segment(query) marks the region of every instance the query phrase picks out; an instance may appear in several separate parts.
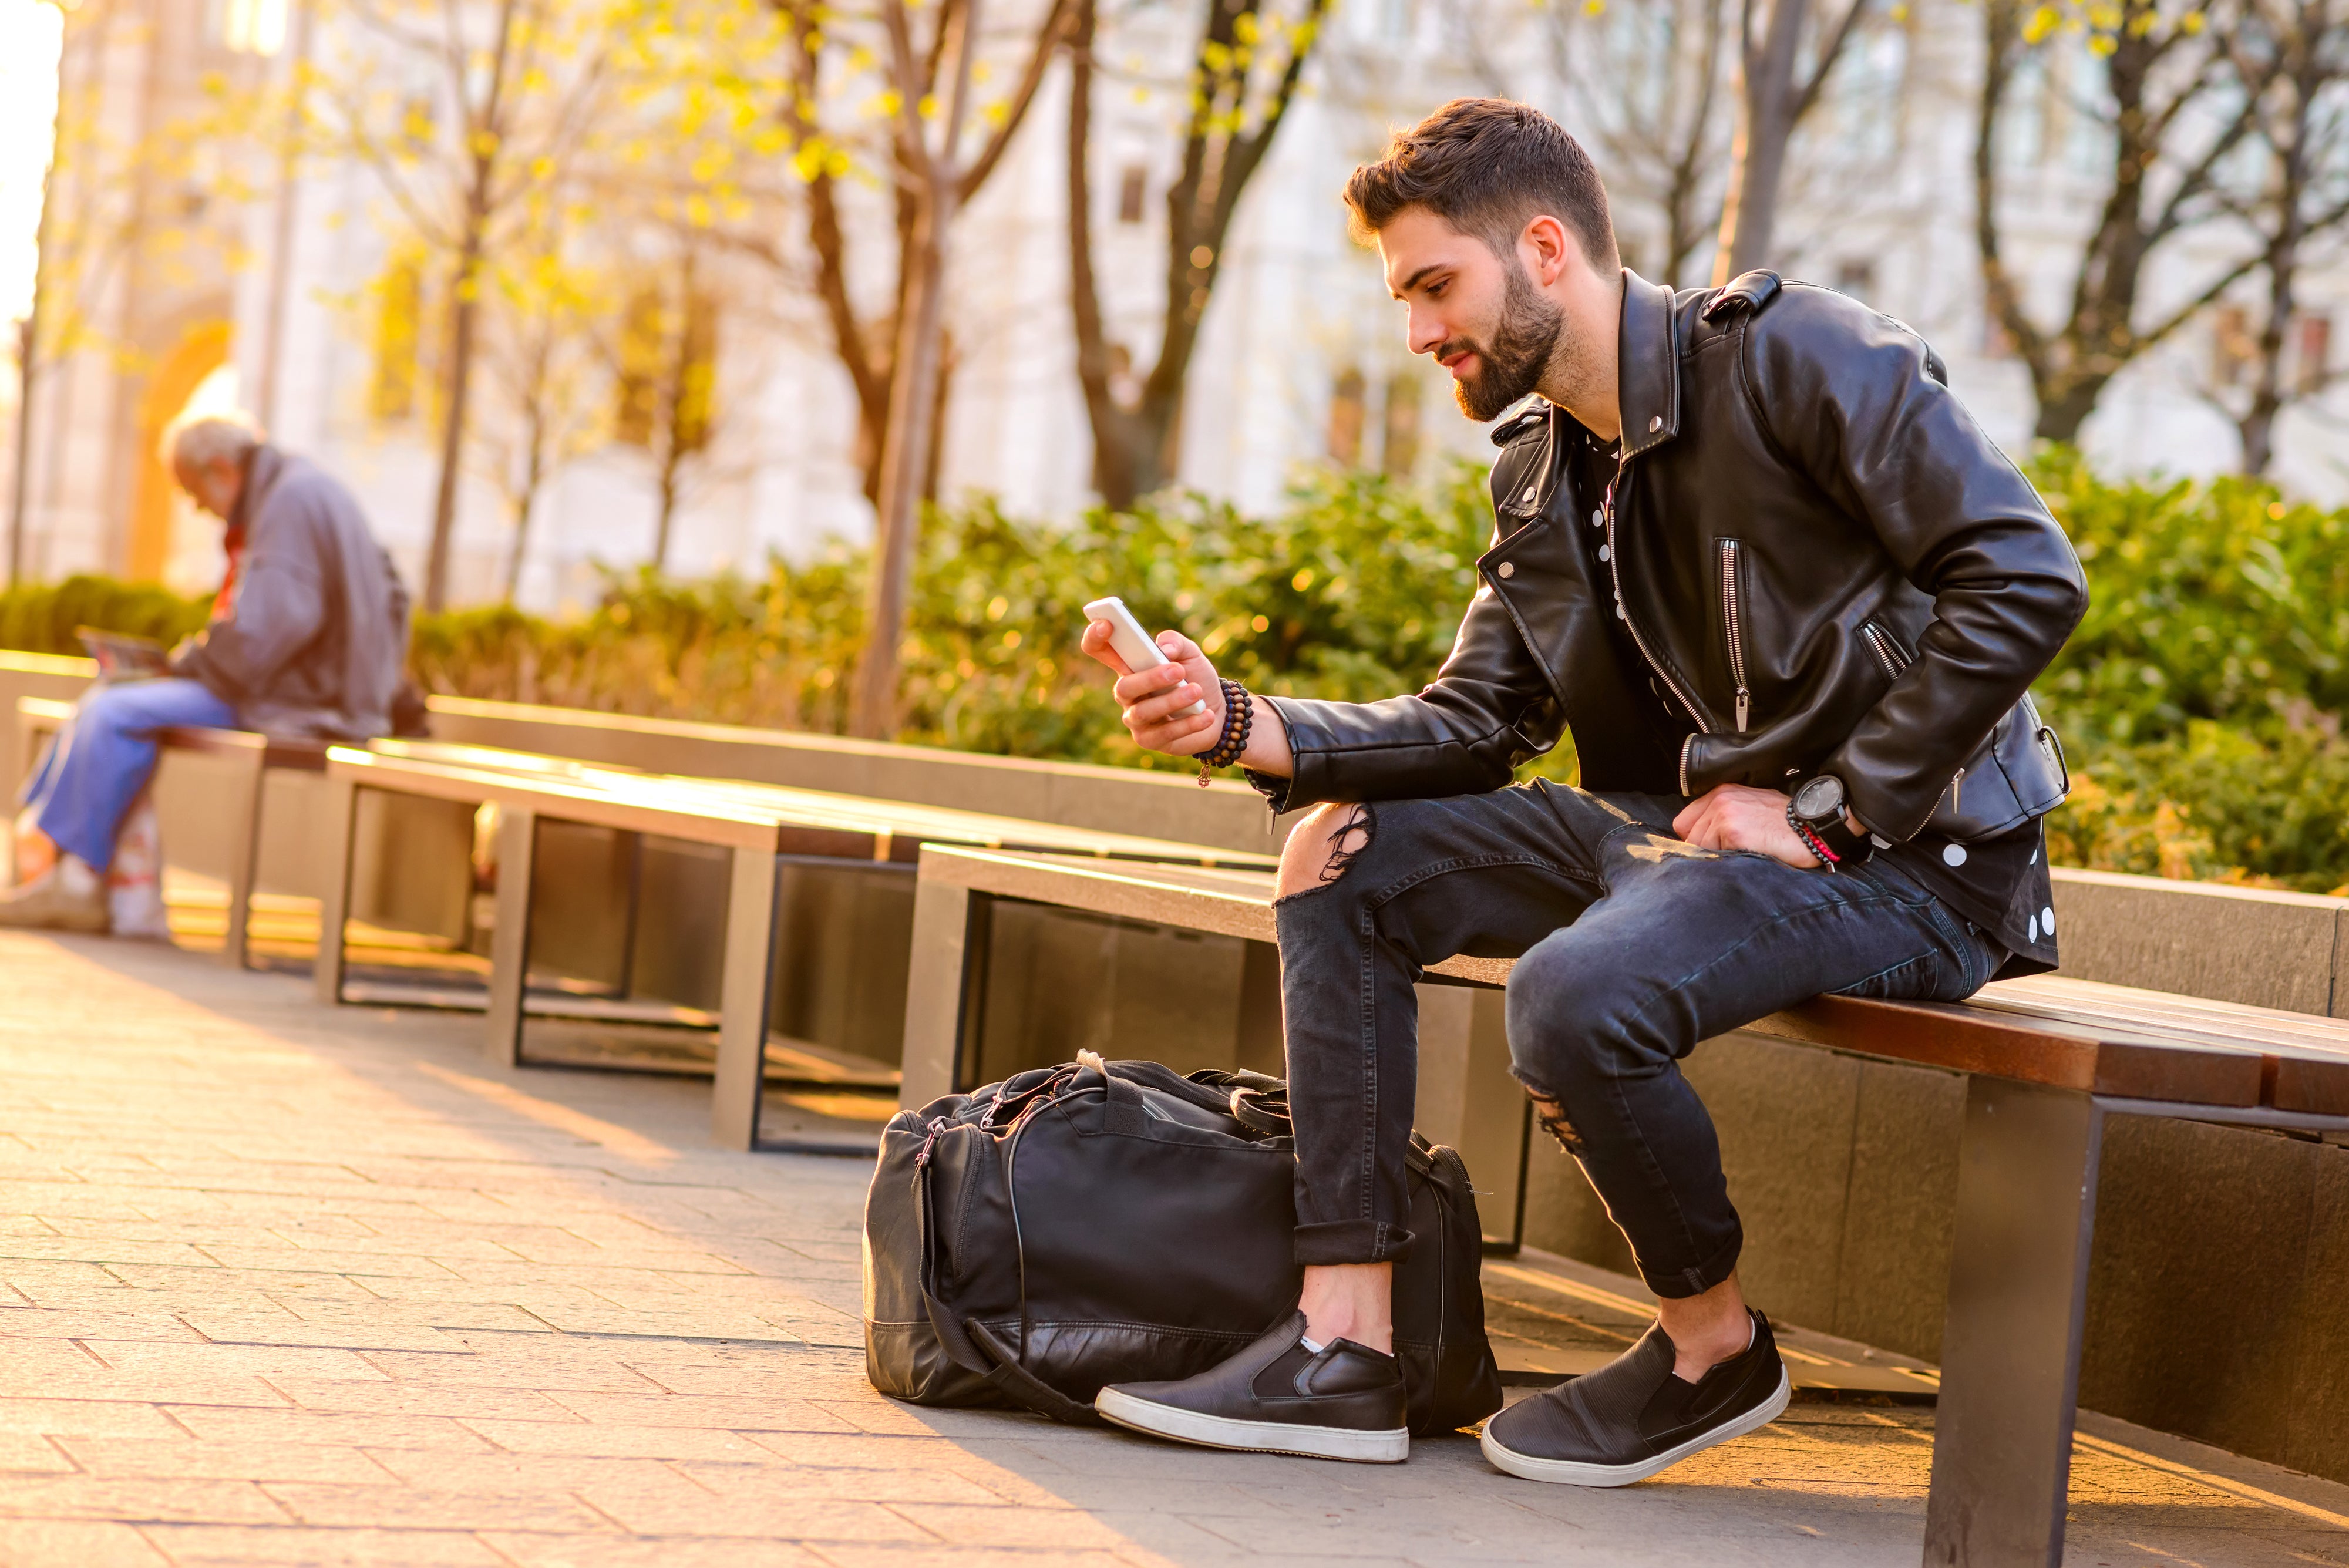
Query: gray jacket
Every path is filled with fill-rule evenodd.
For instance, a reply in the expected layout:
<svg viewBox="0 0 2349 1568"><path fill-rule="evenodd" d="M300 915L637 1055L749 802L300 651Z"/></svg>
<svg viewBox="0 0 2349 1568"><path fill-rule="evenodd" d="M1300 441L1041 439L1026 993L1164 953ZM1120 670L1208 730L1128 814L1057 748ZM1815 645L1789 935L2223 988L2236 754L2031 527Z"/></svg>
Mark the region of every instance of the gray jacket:
<svg viewBox="0 0 2349 1568"><path fill-rule="evenodd" d="M277 736L360 740L389 733L394 696L403 679L409 635L409 597L388 555L373 539L356 500L341 483L303 458L263 445L252 455L237 512L247 539L231 606L172 655L173 672L197 680L236 709L241 726Z"/></svg>

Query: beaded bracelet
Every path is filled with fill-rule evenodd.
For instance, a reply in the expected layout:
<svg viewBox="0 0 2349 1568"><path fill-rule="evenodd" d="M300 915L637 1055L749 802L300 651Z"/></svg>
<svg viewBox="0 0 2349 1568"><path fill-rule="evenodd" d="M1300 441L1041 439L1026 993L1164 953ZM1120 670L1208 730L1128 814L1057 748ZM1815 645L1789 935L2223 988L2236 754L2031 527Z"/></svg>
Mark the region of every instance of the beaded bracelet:
<svg viewBox="0 0 2349 1568"><path fill-rule="evenodd" d="M1237 762L1246 750L1252 726L1252 700L1244 687L1227 678L1219 680L1225 706L1223 724L1216 745L1199 755L1200 768L1197 782L1202 788L1208 784L1214 771Z"/></svg>
<svg viewBox="0 0 2349 1568"><path fill-rule="evenodd" d="M1806 846L1820 862L1823 867L1831 871L1837 870L1842 858L1809 824L1795 816L1791 804L1788 810L1788 822Z"/></svg>

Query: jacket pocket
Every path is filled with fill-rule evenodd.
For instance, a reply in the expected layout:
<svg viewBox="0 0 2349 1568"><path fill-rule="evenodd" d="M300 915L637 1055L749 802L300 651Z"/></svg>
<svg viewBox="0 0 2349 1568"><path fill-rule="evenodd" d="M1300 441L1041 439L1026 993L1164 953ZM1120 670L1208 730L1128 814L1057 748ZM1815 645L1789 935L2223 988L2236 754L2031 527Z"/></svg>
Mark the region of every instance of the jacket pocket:
<svg viewBox="0 0 2349 1568"><path fill-rule="evenodd" d="M1734 688L1734 717L1736 732L1744 733L1750 725L1751 700L1746 658L1746 626L1748 600L1742 541L1732 536L1717 539L1718 586L1727 659Z"/></svg>
<svg viewBox="0 0 2349 1568"><path fill-rule="evenodd" d="M1913 663L1913 657L1896 633L1880 618L1871 617L1860 624L1857 634L1886 670L1889 678L1896 680Z"/></svg>
<svg viewBox="0 0 2349 1568"><path fill-rule="evenodd" d="M1965 761L1937 804L1924 831L1960 841L1976 841L2011 831L2052 811L2067 798L2069 782L2059 739L2042 719L2028 692L2000 721L1988 741Z"/></svg>

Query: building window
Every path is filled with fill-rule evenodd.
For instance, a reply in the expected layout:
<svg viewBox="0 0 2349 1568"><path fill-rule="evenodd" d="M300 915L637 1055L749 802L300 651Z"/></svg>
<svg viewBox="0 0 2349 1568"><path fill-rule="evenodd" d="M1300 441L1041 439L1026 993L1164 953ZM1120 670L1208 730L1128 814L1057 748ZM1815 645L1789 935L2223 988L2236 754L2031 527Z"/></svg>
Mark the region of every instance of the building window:
<svg viewBox="0 0 2349 1568"><path fill-rule="evenodd" d="M2295 362L2294 383L2300 396L2313 396L2322 393L2329 380L2331 319L2328 314L2312 313L2296 318L2294 338Z"/></svg>
<svg viewBox="0 0 2349 1568"><path fill-rule="evenodd" d="M1146 190L1146 171L1139 165L1130 165L1123 170L1121 176L1118 202L1118 222L1129 225L1138 224L1143 221Z"/></svg>
<svg viewBox="0 0 2349 1568"><path fill-rule="evenodd" d="M1361 462L1365 419L1365 379L1360 369L1347 366L1334 379L1328 421L1327 448L1330 460L1342 467L1351 468Z"/></svg>
<svg viewBox="0 0 2349 1568"><path fill-rule="evenodd" d="M2223 389L2240 386L2257 355L2259 347L2250 327L2247 310L2241 306L2230 304L2219 306L2212 315L2210 379L2215 387Z"/></svg>
<svg viewBox="0 0 2349 1568"><path fill-rule="evenodd" d="M398 421L412 417L416 408L422 296L421 264L411 255L395 258L377 282L374 360L369 405L374 419L385 421Z"/></svg>
<svg viewBox="0 0 2349 1568"><path fill-rule="evenodd" d="M235 52L263 56L275 56L283 47L286 32L287 0L217 0L212 32L225 47Z"/></svg>

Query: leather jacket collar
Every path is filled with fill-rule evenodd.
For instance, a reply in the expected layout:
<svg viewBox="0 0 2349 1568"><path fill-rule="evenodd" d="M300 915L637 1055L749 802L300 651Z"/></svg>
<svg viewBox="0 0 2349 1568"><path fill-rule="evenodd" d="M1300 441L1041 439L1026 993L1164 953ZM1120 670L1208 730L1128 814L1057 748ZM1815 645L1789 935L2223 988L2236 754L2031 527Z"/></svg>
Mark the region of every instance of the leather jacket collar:
<svg viewBox="0 0 2349 1568"><path fill-rule="evenodd" d="M1640 455L1678 436L1681 425L1681 365L1675 322L1675 296L1670 288L1648 282L1626 267L1622 274L1623 295L1619 338L1619 405L1623 432L1623 455L1628 459Z"/></svg>

